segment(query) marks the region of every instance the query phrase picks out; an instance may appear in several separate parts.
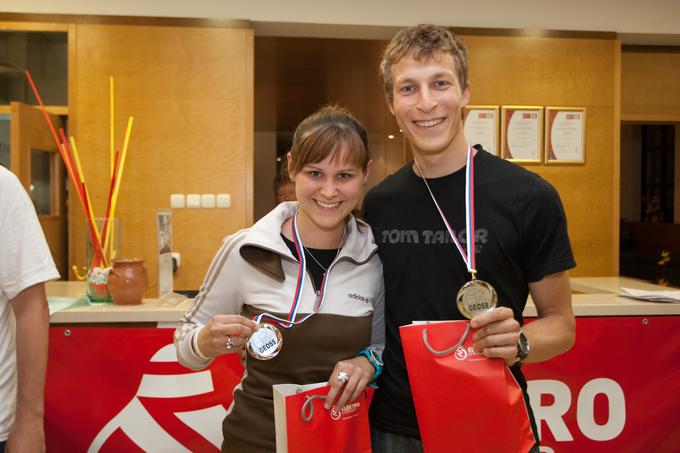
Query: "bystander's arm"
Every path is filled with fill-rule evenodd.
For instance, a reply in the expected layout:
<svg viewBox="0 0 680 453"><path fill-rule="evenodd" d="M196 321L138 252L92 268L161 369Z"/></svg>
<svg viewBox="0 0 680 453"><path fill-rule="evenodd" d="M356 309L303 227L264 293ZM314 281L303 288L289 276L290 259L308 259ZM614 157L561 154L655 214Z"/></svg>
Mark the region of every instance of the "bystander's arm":
<svg viewBox="0 0 680 453"><path fill-rule="evenodd" d="M44 422L44 390L48 348L49 314L44 284L39 283L25 289L10 300L16 319L17 390L17 395L15 419L10 431L6 447L8 452L41 452L45 450Z"/></svg>

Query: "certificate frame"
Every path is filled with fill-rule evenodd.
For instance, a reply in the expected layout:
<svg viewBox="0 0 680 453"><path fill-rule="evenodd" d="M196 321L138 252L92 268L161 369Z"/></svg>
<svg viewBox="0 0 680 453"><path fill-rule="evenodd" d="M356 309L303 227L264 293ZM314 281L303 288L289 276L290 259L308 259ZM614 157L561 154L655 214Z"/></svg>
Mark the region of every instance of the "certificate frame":
<svg viewBox="0 0 680 453"><path fill-rule="evenodd" d="M544 163L547 165L574 165L585 164L586 160L585 154L586 150L586 119L587 113L585 107L567 107L547 106L545 109L545 128ZM569 148L573 147L574 150L558 156L555 151L555 144L553 139L552 128L554 121L560 113L567 115L578 115L577 121L574 125L577 129L572 132L580 136L570 141L574 142L564 144Z"/></svg>
<svg viewBox="0 0 680 453"><path fill-rule="evenodd" d="M486 151L497 156L500 154L500 107L497 105L466 105L464 109L463 125L466 138L470 144L481 144ZM482 141L476 139L469 131L466 127L469 115L475 112L490 114L493 120L491 130L477 130L482 137ZM491 146L486 145L491 141Z"/></svg>
<svg viewBox="0 0 680 453"><path fill-rule="evenodd" d="M501 152L500 157L507 160L519 163L536 164L542 163L543 145L543 135L544 131L543 122L543 106L513 105L505 105L501 107ZM532 115L536 115L526 119L535 122L535 135L527 138L534 141L529 151L524 153L522 157L513 156L510 148L508 136L510 121L515 113L520 111Z"/></svg>

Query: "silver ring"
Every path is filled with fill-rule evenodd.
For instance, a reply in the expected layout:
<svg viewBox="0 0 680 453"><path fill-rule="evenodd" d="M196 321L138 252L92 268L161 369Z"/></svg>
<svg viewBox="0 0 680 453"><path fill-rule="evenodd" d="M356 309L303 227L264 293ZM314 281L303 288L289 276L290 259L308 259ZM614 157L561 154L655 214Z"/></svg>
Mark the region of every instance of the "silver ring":
<svg viewBox="0 0 680 453"><path fill-rule="evenodd" d="M337 380L338 380L344 384L345 383L349 380L349 377L347 373L343 371L342 371L337 374Z"/></svg>
<svg viewBox="0 0 680 453"><path fill-rule="evenodd" d="M234 346L234 344L231 337L229 335L227 341L226 346L228 350L232 349Z"/></svg>

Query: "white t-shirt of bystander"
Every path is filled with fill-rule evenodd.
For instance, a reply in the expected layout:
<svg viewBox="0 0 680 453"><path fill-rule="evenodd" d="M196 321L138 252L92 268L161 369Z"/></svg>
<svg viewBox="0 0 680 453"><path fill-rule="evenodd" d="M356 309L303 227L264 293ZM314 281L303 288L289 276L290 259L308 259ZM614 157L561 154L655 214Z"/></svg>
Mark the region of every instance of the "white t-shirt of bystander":
<svg viewBox="0 0 680 453"><path fill-rule="evenodd" d="M16 373L15 336L13 327L13 314L9 301L25 289L35 284L59 278L59 274L56 269L32 202L14 174L0 165L0 441L6 440L12 423L16 399L17 380Z"/></svg>

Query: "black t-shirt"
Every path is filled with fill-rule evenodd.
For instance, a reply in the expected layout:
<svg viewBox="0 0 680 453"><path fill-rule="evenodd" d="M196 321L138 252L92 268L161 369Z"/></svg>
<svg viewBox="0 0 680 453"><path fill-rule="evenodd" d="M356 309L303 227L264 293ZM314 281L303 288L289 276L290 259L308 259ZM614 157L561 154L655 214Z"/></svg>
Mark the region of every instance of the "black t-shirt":
<svg viewBox="0 0 680 453"><path fill-rule="evenodd" d="M364 216L372 228L384 268L385 289L386 347L384 354L384 371L378 382L379 388L371 407L371 423L381 430L412 437L420 437L399 334L399 326L418 320L452 320L465 319L459 312L455 301L458 290L470 278L463 260L451 238L421 178L414 173L410 163L369 191L364 200ZM558 195L554 188L539 176L509 162L487 153L478 147L474 158L475 234L477 277L492 284L498 293L498 305L512 308L516 320L523 324L522 312L528 296L528 283L538 281L547 275L573 268L575 264L569 242L564 211ZM444 177L428 179L431 190L464 249L466 242L465 219L465 167ZM523 391L528 404L526 381L518 367L511 368Z"/></svg>
<svg viewBox="0 0 680 453"><path fill-rule="evenodd" d="M338 249L316 249L305 247L306 253L306 269L310 274L316 291L320 290L323 277L324 274L337 255L338 253ZM281 236L293 255L299 259L294 242L288 239L282 234Z"/></svg>

